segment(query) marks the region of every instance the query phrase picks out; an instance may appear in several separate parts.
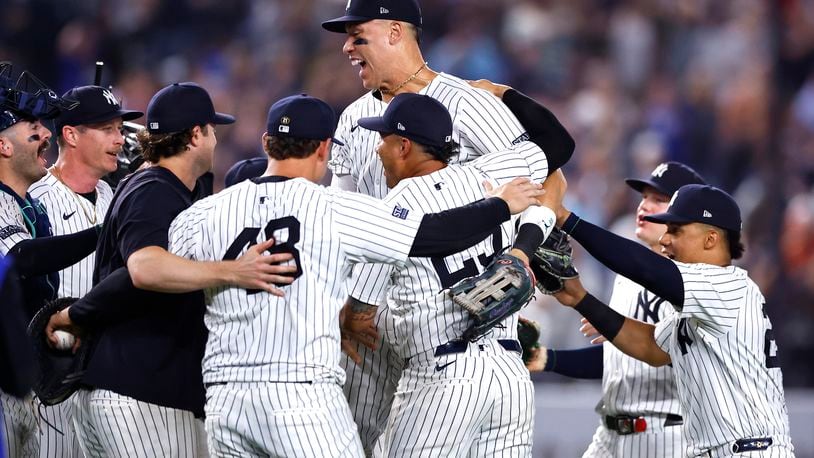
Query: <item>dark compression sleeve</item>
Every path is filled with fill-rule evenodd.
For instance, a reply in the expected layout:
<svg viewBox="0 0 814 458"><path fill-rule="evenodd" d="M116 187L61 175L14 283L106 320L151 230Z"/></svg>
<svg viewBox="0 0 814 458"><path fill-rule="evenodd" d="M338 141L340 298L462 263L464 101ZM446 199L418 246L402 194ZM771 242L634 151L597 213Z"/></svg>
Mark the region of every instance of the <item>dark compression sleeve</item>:
<svg viewBox="0 0 814 458"><path fill-rule="evenodd" d="M502 99L504 103L518 119L529 135L531 141L537 144L546 153L550 172L557 170L569 160L575 150L575 142L553 113L533 99L514 89L509 89L504 94Z"/></svg>
<svg viewBox="0 0 814 458"><path fill-rule="evenodd" d="M545 234L539 226L535 224L527 223L521 225L517 233L513 247L522 251L531 260L537 248L542 245L546 238Z"/></svg>
<svg viewBox="0 0 814 458"><path fill-rule="evenodd" d="M25 240L17 244L9 251L15 258L15 266L20 276L25 277L37 276L59 271L79 262L95 250L98 237L98 230L94 227L73 234L54 236Z"/></svg>
<svg viewBox="0 0 814 458"><path fill-rule="evenodd" d="M547 349L547 360L544 371L557 373L569 377L581 379L601 379L603 374L603 345L593 345L588 347L571 350L559 350Z"/></svg>
<svg viewBox="0 0 814 458"><path fill-rule="evenodd" d="M82 328L92 328L118 321L138 313L139 308L133 304L149 304L154 300L154 296L162 294L136 288L133 284L129 272L126 267L120 267L107 276L95 286L89 292L70 307L69 314L72 321Z"/></svg>
<svg viewBox="0 0 814 458"><path fill-rule="evenodd" d="M572 213L562 226L563 230L568 233L576 240L596 259L615 272L643 286L648 290L678 307L682 307L684 300L684 290L683 279L675 263L668 258L655 253L643 245L616 235L584 220Z"/></svg>
<svg viewBox="0 0 814 458"><path fill-rule="evenodd" d="M463 250L483 240L511 216L507 202L499 198L492 197L474 202L464 206L441 212L424 215L409 255L413 257L424 257L447 256Z"/></svg>

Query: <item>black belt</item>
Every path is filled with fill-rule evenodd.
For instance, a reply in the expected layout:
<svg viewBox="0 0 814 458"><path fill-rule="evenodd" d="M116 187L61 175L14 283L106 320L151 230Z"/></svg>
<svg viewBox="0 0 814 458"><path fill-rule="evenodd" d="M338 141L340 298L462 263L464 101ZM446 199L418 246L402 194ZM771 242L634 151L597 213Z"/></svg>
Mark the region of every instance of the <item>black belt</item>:
<svg viewBox="0 0 814 458"><path fill-rule="evenodd" d="M434 356L438 357L446 355L465 352L467 349L469 342L465 340L455 340L439 346L435 350ZM496 340L499 345L508 351L514 351L522 354L522 348L518 341L509 339ZM478 345L482 348L482 344L477 344L473 343L474 345Z"/></svg>
<svg viewBox="0 0 814 458"><path fill-rule="evenodd" d="M635 433L644 432L647 428L647 422L643 416L633 416L627 415L613 416L607 415L603 417L606 428L615 431L621 435L626 435ZM683 417L673 414L667 414L664 424L665 427L683 425Z"/></svg>

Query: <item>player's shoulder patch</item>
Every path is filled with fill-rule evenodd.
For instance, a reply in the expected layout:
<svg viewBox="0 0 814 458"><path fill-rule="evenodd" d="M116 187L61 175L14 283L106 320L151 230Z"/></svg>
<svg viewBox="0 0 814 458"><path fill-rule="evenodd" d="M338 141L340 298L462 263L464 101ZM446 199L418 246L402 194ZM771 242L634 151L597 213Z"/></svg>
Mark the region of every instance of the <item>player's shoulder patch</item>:
<svg viewBox="0 0 814 458"><path fill-rule="evenodd" d="M398 204L397 203L394 207L392 212L392 216L396 217L403 220L406 220L410 210Z"/></svg>
<svg viewBox="0 0 814 458"><path fill-rule="evenodd" d="M20 226L16 225L10 225L0 229L0 239L6 239L17 233L27 233L26 229Z"/></svg>

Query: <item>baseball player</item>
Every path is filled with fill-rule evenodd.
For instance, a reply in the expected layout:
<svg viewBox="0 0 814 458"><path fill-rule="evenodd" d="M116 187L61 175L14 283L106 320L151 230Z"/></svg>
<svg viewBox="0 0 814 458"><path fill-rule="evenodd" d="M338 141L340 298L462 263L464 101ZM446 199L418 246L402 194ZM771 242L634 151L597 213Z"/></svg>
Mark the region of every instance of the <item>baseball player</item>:
<svg viewBox="0 0 814 458"><path fill-rule="evenodd" d="M740 210L734 200L722 190L705 185L689 184L674 192L666 212L643 217L646 221L666 225L667 230L660 240L664 257L584 221L561 206L556 209L558 224L600 261L618 273L638 283L673 306L677 312L654 324L625 317L603 304L585 291L578 279L566 281L566 289L554 296L563 304L574 307L609 341L626 354L657 367L672 364L684 424L683 429L687 456L723 457L740 456L794 457L782 382L782 375L764 297L745 271L730 264L742 255ZM635 429L642 427L640 419L630 425Z"/></svg>
<svg viewBox="0 0 814 458"><path fill-rule="evenodd" d="M109 90L98 86L82 86L64 93L63 98L78 101L79 105L72 110L63 112L55 121L59 151L57 162L49 169L47 175L29 188L29 193L43 204L52 223L52 230L55 235L72 234L101 224L113 195L110 186L100 178L117 169L117 155L123 146L122 123L143 116L141 112L122 109L120 103ZM41 408L41 414L50 427L43 428L40 449L40 457L82 456L71 422L71 402L66 402L54 406ZM95 255L91 254L77 263L59 272L58 297L81 297L91 290Z"/></svg>
<svg viewBox="0 0 814 458"><path fill-rule="evenodd" d="M351 263L373 261L403 264L408 256L452 253L484 237L509 215L482 207L507 207L497 199L487 199L476 204L480 211L462 210L467 214L424 215L409 207L392 205L367 196L316 185L324 175L336 120L332 109L320 100L299 94L278 101L269 109L267 131L263 136L264 148L270 158L265 176L245 181L196 204L178 216L171 226L171 251L195 260L211 260L235 257L253 243L273 237L278 241L274 249L293 254L296 271L284 298L237 288L211 288L206 290L209 337L203 364L207 390L206 423L210 454L217 456L363 456L362 446L341 387L345 375L339 366L340 352L339 316L345 294L343 283ZM538 186L525 180L519 205L509 203L513 213L524 210L540 193ZM452 242L446 228L456 221L462 228Z"/></svg>
<svg viewBox="0 0 814 458"><path fill-rule="evenodd" d="M322 23L324 29L347 35L343 47L352 65L357 66L363 86L370 91L347 107L341 115L335 136L345 144L332 146L332 158L329 166L333 172L332 185L383 199L388 191L382 163L375 152L379 137L377 133L358 127L358 118L382 115L389 101L396 95L406 92L428 95L440 101L448 110L453 120L452 140L460 145L460 153L450 160L454 163L464 163L487 153L515 148L527 138L525 130L505 104L489 94L452 75L432 71L424 60L419 46L422 18L417 0L350 0L346 6L345 15ZM376 352L359 348L365 363L358 365L347 359L342 362L349 376L345 389L366 450L370 451L386 422L386 417L399 374L394 368L399 360L383 340ZM355 271L347 287L351 295L368 303L379 305L384 303L381 291L367 291L367 286L383 283ZM387 307L379 307L376 319L380 326L379 333L383 334L383 315L387 313ZM545 142L554 138L542 137L538 141Z"/></svg>
<svg viewBox="0 0 814 458"><path fill-rule="evenodd" d="M517 314L513 315L486 337L470 345L461 336L470 323L469 313L451 300L444 290L463 278L479 274L478 264L485 265L515 237L515 224L509 221L485 240L451 256L410 258L404 266L394 267L383 277L388 280L386 340L401 360L405 361L382 441L382 452L388 456L482 456L510 452L522 456L530 456L533 424L533 387L520 355L521 349L517 339ZM394 187L383 201L392 205L407 206L425 211L441 211L482 198L481 182L485 179L500 183L518 176L527 176L536 181L544 181L549 171L547 158L540 150L529 145L519 151L496 152L462 165L446 165L456 151L455 145L445 140L451 137L452 121L445 107L430 96L405 93L394 97L382 117L359 119L360 127L378 132L382 136L377 151L384 164L388 185ZM553 212L546 209L546 218L520 219L521 226L540 225L541 240L529 244L517 243L526 261L553 227ZM453 412L438 409L438 405L456 406ZM546 193L543 199L555 199L553 193Z"/></svg>
<svg viewBox="0 0 814 458"><path fill-rule="evenodd" d="M71 106L24 71L17 86L7 84L11 65L3 64L0 68L0 90L2 94L0 105L0 255L14 255L28 321L45 301L56 298L59 281L58 271L79 261L93 251L97 238L96 229L90 229L66 236L52 237L51 224L43 205L26 191L29 187L46 174L44 152L48 149L51 132L41 124L43 119L50 119ZM31 395L24 399L14 398L0 392L6 435L6 452L11 456L35 456L39 454L39 434L34 404Z"/></svg>
<svg viewBox="0 0 814 458"><path fill-rule="evenodd" d="M233 123L234 117L215 112L210 95L195 83L177 83L161 89L151 100L147 112L147 130L140 137L145 158L154 165L132 175L119 186L106 216L97 252L94 280L98 282L89 293L51 319L51 328L96 334L95 350L82 382L90 388L81 390L73 397L74 423L82 451L87 456L126 456L134 451L155 456L206 456L202 422L195 418L203 415L204 392L200 366L206 335L203 320L204 305L201 294L193 291L226 284L263 289L277 295L282 293L267 282L286 282L269 263L290 259L290 255L258 256L272 244L259 244L240 259L214 263L194 263L166 252L168 228L173 218L190 205L197 179L211 167L216 140L215 125ZM133 286L159 292L146 292Z"/></svg>
<svg viewBox="0 0 814 458"><path fill-rule="evenodd" d="M686 442L682 440L681 427L683 420L671 366L653 367L626 355L607 341L603 346L594 345L578 350L555 350L542 348L536 352L535 359L530 365L530 370L545 370L581 378L602 378L603 394L597 410L601 420L592 441L583 457L616 457L621 458L645 456L672 457L685 457ZM666 211L671 195L683 185L704 183L702 178L688 166L677 162L666 162L658 165L646 179L627 179L626 183L642 195L637 209L635 235L654 252L661 253L659 240L666 230L664 225L648 222L643 217ZM621 275L617 275L609 306L621 314L649 323L656 324L675 313L674 309L664 300Z"/></svg>

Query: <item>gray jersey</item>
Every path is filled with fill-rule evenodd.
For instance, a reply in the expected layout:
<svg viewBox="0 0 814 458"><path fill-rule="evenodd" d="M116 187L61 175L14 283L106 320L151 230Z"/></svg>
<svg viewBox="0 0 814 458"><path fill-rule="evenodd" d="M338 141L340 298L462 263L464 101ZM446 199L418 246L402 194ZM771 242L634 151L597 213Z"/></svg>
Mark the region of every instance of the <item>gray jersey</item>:
<svg viewBox="0 0 814 458"><path fill-rule="evenodd" d="M49 172L46 176L31 186L29 193L43 204L48 214L51 223L53 235L64 235L76 233L102 223L113 196L112 190L106 182L99 180L95 188L96 194L96 204L74 192ZM58 293L59 297L82 297L91 289L95 257L95 251L77 263L59 272L60 282Z"/></svg>
<svg viewBox="0 0 814 458"><path fill-rule="evenodd" d="M687 264L676 262L684 281L684 301L682 310L656 324L655 338L660 347L670 354L685 421L684 430L693 456L718 447L728 447L733 441L745 438L771 437L776 445L791 447L788 419L781 372L777 359L771 324L765 312L765 299L757 286L743 269L733 266L722 267L705 264Z"/></svg>
<svg viewBox="0 0 814 458"><path fill-rule="evenodd" d="M237 258L251 245L274 236L276 243L271 252L291 252L300 273L291 285L285 287L285 297L231 287L206 289L207 310L205 320L209 333L203 364L204 382L282 382L332 380L342 383L345 374L339 366L340 352L339 313L346 297L343 281L348 274L351 262L381 262L404 263L423 215L405 207L393 206L367 196L323 187L303 179L276 180L272 178L261 179L260 185L249 180L196 203L173 221L170 230L170 252L195 260L220 260Z"/></svg>
<svg viewBox="0 0 814 458"><path fill-rule="evenodd" d="M14 246L22 241L27 240L32 238L18 204L14 197L4 192L0 191L0 254L7 255Z"/></svg>

